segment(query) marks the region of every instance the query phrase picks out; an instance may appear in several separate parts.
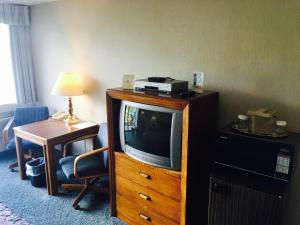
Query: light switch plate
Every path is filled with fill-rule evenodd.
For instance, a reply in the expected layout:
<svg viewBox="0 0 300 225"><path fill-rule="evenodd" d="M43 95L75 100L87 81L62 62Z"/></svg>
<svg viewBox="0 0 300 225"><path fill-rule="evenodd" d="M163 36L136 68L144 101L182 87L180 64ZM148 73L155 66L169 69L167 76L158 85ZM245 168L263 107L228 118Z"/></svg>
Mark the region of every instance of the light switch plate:
<svg viewBox="0 0 300 225"><path fill-rule="evenodd" d="M132 74L124 74L123 77L123 83L122 87L125 89L133 89L134 75Z"/></svg>

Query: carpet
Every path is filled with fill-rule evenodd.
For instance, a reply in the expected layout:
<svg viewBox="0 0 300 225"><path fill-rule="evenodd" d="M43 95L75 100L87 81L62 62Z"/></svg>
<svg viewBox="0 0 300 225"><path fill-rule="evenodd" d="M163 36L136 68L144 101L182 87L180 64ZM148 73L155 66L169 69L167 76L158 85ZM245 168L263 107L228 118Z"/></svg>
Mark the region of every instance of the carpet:
<svg viewBox="0 0 300 225"><path fill-rule="evenodd" d="M0 202L0 225L30 225L30 222L27 221L23 218L14 213L12 210L5 205Z"/></svg>
<svg viewBox="0 0 300 225"><path fill-rule="evenodd" d="M7 167L8 165L16 160L15 154L11 153L0 153L0 201L12 210L15 214L20 216L31 222L32 225L112 225L124 225L126 224L116 218L110 216L109 196L90 192L80 203L82 210L76 210L71 206L79 191L69 192L63 189L59 189L59 195L55 196L49 196L45 187L37 188L32 186L30 180L20 180L18 172L10 172Z"/></svg>

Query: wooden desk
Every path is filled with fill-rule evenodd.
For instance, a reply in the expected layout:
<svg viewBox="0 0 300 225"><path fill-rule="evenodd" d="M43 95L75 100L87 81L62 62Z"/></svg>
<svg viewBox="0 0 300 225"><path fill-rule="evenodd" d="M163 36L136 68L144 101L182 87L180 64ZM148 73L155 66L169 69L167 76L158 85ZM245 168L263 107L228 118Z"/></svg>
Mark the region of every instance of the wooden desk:
<svg viewBox="0 0 300 225"><path fill-rule="evenodd" d="M17 127L14 128L17 156L19 169L19 173L22 180L26 179L25 169L25 165L24 154L22 148L22 139L25 139L31 142L43 147L43 151L45 159L45 165L47 189L49 195L55 195L58 193L58 189L56 175L56 164L54 150L54 146L59 144L63 144L67 142L83 136L93 134L97 134L99 129L99 125L94 123L87 122L83 122L75 124L67 127L64 121L59 121L51 119ZM95 148L97 137L96 135L93 139L93 147Z"/></svg>

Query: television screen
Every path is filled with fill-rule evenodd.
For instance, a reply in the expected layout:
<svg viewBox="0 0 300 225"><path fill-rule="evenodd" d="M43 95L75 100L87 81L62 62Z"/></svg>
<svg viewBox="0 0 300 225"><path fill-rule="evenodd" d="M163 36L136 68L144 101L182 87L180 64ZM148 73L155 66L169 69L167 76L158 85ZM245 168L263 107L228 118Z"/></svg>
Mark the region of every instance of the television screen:
<svg viewBox="0 0 300 225"><path fill-rule="evenodd" d="M141 151L151 154L163 157L170 158L170 143L172 123L172 113L155 111L134 107L135 106L125 105L124 122L124 134L125 144Z"/></svg>

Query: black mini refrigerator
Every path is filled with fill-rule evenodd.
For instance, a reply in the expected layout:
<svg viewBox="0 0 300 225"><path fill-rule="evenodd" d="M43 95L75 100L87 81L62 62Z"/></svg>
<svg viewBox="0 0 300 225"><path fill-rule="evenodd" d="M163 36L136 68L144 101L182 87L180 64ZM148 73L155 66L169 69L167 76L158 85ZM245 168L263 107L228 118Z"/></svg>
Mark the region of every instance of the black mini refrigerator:
<svg viewBox="0 0 300 225"><path fill-rule="evenodd" d="M236 132L231 129L231 124L219 131L216 143L216 149L214 159L214 165L210 175L209 198L209 225L286 225L282 223L282 214L287 195L286 191L291 179L293 170L296 146L300 139L299 134L290 133L288 137L280 139L276 139L252 136Z"/></svg>

